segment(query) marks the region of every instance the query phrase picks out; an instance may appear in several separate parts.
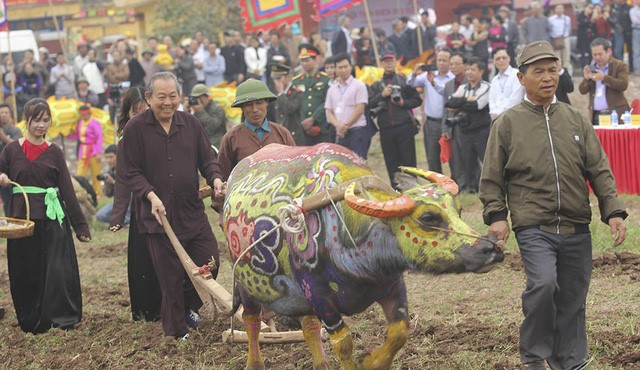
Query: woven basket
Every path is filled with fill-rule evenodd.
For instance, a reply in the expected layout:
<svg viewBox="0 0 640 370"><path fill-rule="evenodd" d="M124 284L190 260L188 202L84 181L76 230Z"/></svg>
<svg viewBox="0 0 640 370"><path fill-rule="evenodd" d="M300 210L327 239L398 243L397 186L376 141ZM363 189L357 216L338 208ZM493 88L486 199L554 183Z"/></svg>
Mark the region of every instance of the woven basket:
<svg viewBox="0 0 640 370"><path fill-rule="evenodd" d="M22 186L14 182L9 182L16 186L21 190L25 200L26 208L26 220L6 217L0 217L0 221L2 220L6 221L9 225L0 225L0 238L14 239L28 237L32 236L35 228L35 223L30 220L30 208L28 196Z"/></svg>

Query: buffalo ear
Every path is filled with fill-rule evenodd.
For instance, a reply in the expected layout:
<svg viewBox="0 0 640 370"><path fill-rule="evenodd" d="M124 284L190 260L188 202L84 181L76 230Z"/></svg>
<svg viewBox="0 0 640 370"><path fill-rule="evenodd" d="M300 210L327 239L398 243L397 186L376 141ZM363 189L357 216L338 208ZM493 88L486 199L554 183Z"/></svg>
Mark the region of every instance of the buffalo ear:
<svg viewBox="0 0 640 370"><path fill-rule="evenodd" d="M398 188L403 192L407 191L420 185L416 177L410 174L403 172L399 171L394 174L394 180Z"/></svg>

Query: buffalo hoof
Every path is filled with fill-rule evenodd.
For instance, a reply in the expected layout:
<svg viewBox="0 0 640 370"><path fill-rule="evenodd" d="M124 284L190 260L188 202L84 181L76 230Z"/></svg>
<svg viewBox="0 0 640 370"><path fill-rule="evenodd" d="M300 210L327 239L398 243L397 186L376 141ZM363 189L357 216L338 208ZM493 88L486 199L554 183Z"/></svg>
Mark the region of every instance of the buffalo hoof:
<svg viewBox="0 0 640 370"><path fill-rule="evenodd" d="M264 363L262 362L255 362L253 363L247 363L245 370L264 370L266 369Z"/></svg>

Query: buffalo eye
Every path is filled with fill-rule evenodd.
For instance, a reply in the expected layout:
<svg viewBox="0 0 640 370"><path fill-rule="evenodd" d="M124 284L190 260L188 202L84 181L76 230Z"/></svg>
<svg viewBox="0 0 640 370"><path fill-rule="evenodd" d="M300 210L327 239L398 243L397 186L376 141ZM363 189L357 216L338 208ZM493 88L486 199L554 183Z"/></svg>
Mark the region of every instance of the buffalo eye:
<svg viewBox="0 0 640 370"><path fill-rule="evenodd" d="M418 220L425 230L430 231L429 226L437 227L442 228L446 227L445 221L439 213L431 212L425 212Z"/></svg>

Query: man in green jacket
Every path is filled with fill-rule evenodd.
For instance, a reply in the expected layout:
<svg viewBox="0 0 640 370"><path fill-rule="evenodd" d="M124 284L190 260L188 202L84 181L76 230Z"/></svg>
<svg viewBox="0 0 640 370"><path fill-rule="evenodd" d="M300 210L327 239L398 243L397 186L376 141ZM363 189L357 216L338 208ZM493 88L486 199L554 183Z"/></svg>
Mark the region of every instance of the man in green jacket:
<svg viewBox="0 0 640 370"><path fill-rule="evenodd" d="M188 108L190 108L195 116L200 120L212 145L219 149L222 138L226 132L226 115L224 109L216 102L210 98L207 87L203 84L196 84L192 89L188 103Z"/></svg>
<svg viewBox="0 0 640 370"><path fill-rule="evenodd" d="M524 100L493 121L483 166L480 187L480 197L484 205L484 222L490 226L489 233L505 243L509 236L508 213L516 236L527 278L526 288L522 296L524 318L520 331L520 355L523 369L545 370L545 360L552 369L583 369L589 362L585 316L586 298L590 282L592 265L592 244L589 226L591 220L588 181L597 197L602 221L609 224L615 245L622 243L626 235L625 219L627 214L622 203L617 197L616 185L606 156L591 124L577 109L556 100L555 93L559 78L553 47L548 42L538 41L526 45L517 57L518 77L526 92Z"/></svg>

